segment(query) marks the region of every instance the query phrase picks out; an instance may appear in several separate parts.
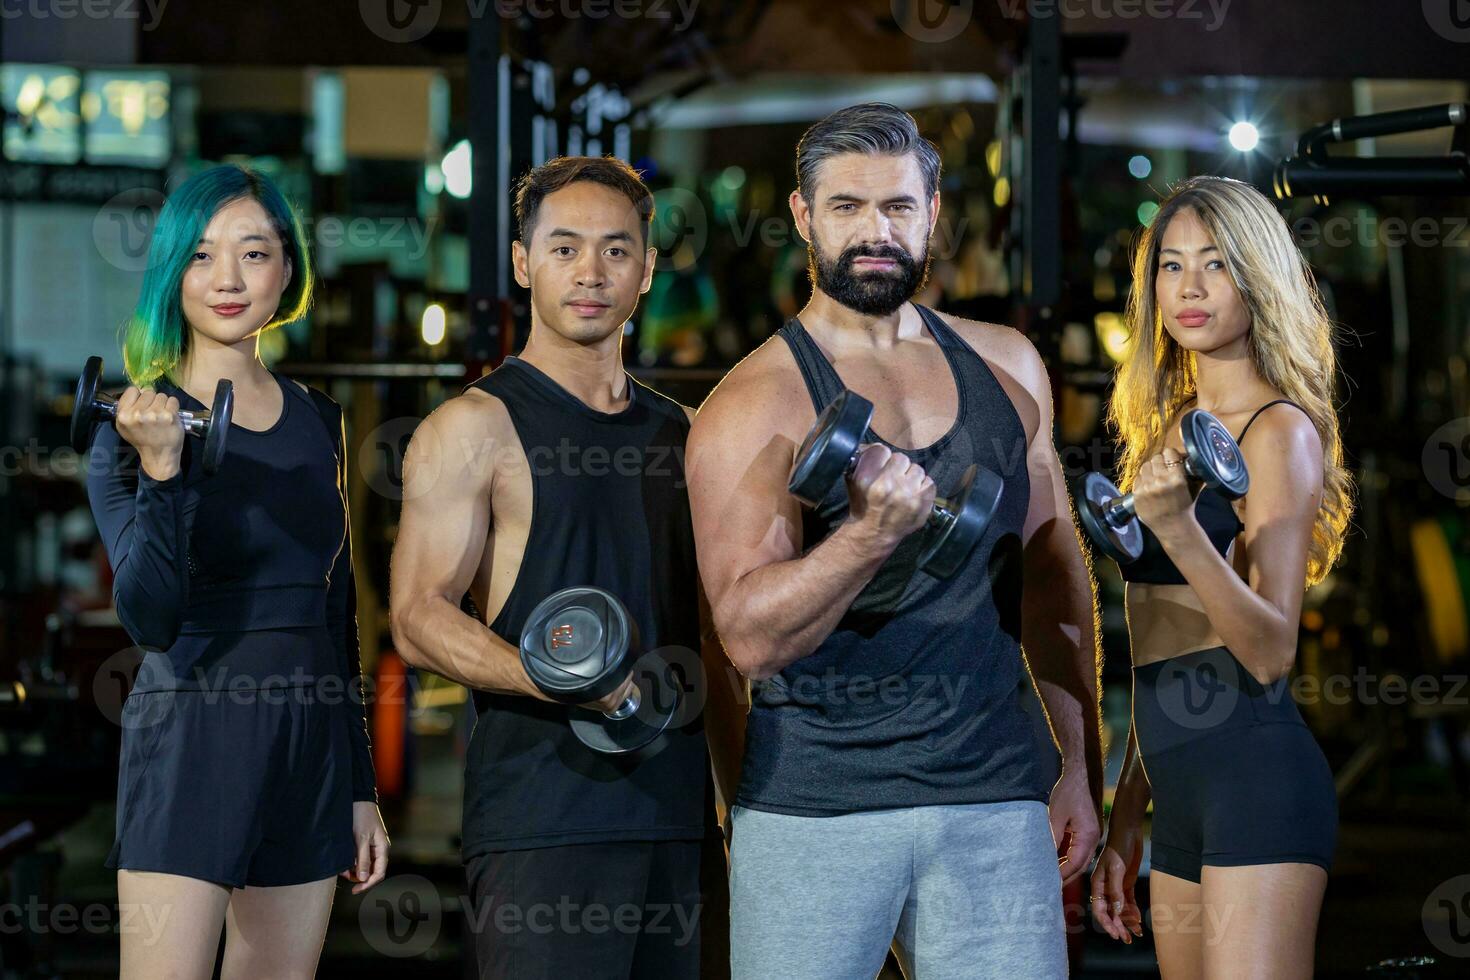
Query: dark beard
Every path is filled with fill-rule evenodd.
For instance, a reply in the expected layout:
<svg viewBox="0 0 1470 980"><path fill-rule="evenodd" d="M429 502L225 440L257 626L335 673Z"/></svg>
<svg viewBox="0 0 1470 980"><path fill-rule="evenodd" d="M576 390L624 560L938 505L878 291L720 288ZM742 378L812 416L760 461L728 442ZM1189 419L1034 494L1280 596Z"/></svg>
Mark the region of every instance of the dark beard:
<svg viewBox="0 0 1470 980"><path fill-rule="evenodd" d="M893 313L921 289L928 277L932 258L927 246L918 262L902 247L895 245L854 245L842 252L835 261L829 262L824 259L817 239L814 233L808 248L809 272L816 287L844 306L865 315L887 315ZM898 263L897 273L854 273L853 262L859 256L888 259Z"/></svg>

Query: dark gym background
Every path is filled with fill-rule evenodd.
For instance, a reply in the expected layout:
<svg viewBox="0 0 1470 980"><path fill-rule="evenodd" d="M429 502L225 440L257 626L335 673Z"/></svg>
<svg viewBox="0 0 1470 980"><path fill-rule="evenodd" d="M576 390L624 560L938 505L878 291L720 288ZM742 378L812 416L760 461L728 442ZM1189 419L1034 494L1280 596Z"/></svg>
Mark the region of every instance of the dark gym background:
<svg viewBox="0 0 1470 980"><path fill-rule="evenodd" d="M401 453L418 419L523 341L528 310L508 274L511 180L555 153L612 153L636 163L658 195L659 274L626 331L628 370L690 405L806 300L805 251L787 212L795 140L808 124L846 103L884 99L908 108L944 153L943 214L927 302L1024 328L1050 363L1058 404L1058 440L1070 477L1112 461L1098 412L1120 349L1129 241L1171 182L1198 172L1242 177L1279 198L1343 328L1345 444L1362 492L1343 564L1303 605L1298 672L1320 685L1301 707L1336 770L1343 826L1318 938L1319 974L1402 976L1462 976L1470 966L1470 610L1470 206L1465 110L1470 72L1470 1L1450 0L394 0L229 3L195 0L7 0L0 7L0 96L5 111L0 179L0 978L117 975L116 877L101 865L112 840L120 704L137 658L109 606L109 575L66 436L72 388L88 354L107 358L106 386L121 387L117 328L135 300L160 195L184 176L221 161L244 160L273 174L304 213L322 280L311 319L262 340L267 363L326 389L347 408L363 656L381 694L370 706L384 814L394 845L390 878L362 900L339 883L321 976L469 976L457 827L467 715L463 690L430 677L405 676L386 629L387 562L396 529ZM1127 731L1128 659L1115 566L1100 560L1111 777ZM1075 976L1152 975L1150 944L1118 945L1088 925L1077 891L1068 895ZM1320 131L1335 119L1428 110Z"/></svg>

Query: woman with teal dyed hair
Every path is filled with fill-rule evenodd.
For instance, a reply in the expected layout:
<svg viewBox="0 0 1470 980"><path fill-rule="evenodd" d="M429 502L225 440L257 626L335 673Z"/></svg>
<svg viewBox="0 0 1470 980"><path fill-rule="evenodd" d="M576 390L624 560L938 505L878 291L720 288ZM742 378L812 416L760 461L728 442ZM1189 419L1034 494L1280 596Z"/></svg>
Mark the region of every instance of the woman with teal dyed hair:
<svg viewBox="0 0 1470 980"><path fill-rule="evenodd" d="M89 498L114 572L113 593L119 618L145 656L124 707L115 844L105 863L118 871L119 902L157 927L121 933L121 977L211 976L222 925L228 924L223 977L311 976L315 971L339 874L362 892L384 878L388 841L379 812L361 688L340 407L324 394L269 370L259 359L258 340L264 331L302 318L310 304L313 276L301 223L272 181L245 166L218 166L187 179L169 198L156 223L140 300L124 331L124 362L131 384L119 399L116 421L99 425L87 477ZM197 440L185 440L179 410L199 410L224 377L232 381L236 400L225 459L213 476L204 474Z"/></svg>

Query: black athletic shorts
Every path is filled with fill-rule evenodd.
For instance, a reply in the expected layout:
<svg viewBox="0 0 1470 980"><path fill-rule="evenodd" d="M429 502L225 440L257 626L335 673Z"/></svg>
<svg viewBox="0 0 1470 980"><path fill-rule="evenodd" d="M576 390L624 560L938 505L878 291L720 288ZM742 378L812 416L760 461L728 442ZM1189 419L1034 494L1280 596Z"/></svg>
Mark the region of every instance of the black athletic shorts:
<svg viewBox="0 0 1470 980"><path fill-rule="evenodd" d="M260 691L167 690L131 693L124 703L115 842L105 864L109 868L177 874L234 887L286 886L331 878L354 864L349 738L341 702L312 698L312 687Z"/></svg>
<svg viewBox="0 0 1470 980"><path fill-rule="evenodd" d="M1286 678L1266 687L1252 677L1226 647L1214 647L1134 668L1133 718L1138 747L1151 788L1154 810L1151 837L1153 869L1197 883L1203 866L1242 866L1276 863L1310 863L1330 871L1335 850L1338 813L1333 777L1326 759L1300 715Z"/></svg>
<svg viewBox="0 0 1470 980"><path fill-rule="evenodd" d="M716 837L701 841L589 843L480 854L465 863L474 912L467 928L474 935L480 980L626 980L690 980L729 977L728 888L723 841Z"/></svg>

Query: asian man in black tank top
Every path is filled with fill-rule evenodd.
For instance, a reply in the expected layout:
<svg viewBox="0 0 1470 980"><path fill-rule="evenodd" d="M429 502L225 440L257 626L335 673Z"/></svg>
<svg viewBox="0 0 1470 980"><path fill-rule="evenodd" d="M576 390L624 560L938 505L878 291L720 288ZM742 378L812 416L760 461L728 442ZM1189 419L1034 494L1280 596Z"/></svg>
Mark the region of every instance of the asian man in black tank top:
<svg viewBox="0 0 1470 980"><path fill-rule="evenodd" d="M631 379L621 366L622 329L652 278L655 250L646 245L653 199L632 168L612 158L555 159L525 175L516 196L521 238L512 245L516 281L531 289L532 329L524 350L432 413L414 434L405 462L403 513L391 567L393 637L406 661L463 684L473 692L478 715L466 762L463 857L474 906L473 930L481 977L554 978L597 976L684 978L727 975L725 852L715 824L709 758L714 755L727 794L734 782L724 763L736 757L739 718L731 680L699 590L682 462L691 411ZM621 600L638 626L644 651L699 650L709 674L707 710L668 732L659 750L633 758L596 753L571 734L565 707L546 700L521 667L517 640L532 608L553 591L585 584L607 589ZM613 709L626 692L620 689L591 707ZM467 592L483 620L460 611Z"/></svg>
<svg viewBox="0 0 1470 980"><path fill-rule="evenodd" d="M893 942L908 975L1062 977L1067 973L1061 887L1086 869L1099 835L1101 775L1093 583L1082 556L1052 436L1052 405L1046 372L1032 344L1012 329L940 315L910 303L927 270L927 245L938 215L939 158L906 112L871 103L839 111L811 128L798 146L798 188L789 199L798 230L809 241L815 291L807 309L733 369L701 407L689 439L690 496L701 571L729 658L755 682L732 837L732 974L735 978L874 976ZM846 386L877 406L866 448L847 486L810 513L785 488L794 453L820 406ZM990 467L1005 481L1001 502L976 549L952 578L937 580L916 569L915 542L937 491L948 493L970 462ZM1063 763L1060 779L1044 721L1026 711L1019 687L1035 682Z"/></svg>

